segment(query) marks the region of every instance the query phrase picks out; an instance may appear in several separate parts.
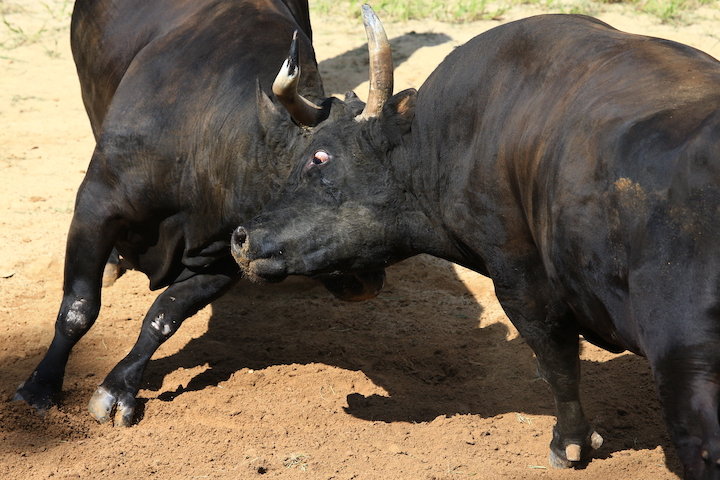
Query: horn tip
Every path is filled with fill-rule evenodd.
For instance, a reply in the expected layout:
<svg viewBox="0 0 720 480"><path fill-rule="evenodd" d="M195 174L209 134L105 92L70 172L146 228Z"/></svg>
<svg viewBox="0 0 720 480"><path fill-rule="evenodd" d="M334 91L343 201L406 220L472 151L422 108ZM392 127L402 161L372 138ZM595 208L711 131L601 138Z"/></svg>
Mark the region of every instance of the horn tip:
<svg viewBox="0 0 720 480"><path fill-rule="evenodd" d="M361 8L363 20L366 25L371 24L379 23L379 18L370 5L364 3Z"/></svg>
<svg viewBox="0 0 720 480"><path fill-rule="evenodd" d="M297 36L298 33L296 29L292 38L291 45L289 51L288 56L283 65L283 68L287 68L288 76L293 76L297 75L297 71L299 68L299 50Z"/></svg>

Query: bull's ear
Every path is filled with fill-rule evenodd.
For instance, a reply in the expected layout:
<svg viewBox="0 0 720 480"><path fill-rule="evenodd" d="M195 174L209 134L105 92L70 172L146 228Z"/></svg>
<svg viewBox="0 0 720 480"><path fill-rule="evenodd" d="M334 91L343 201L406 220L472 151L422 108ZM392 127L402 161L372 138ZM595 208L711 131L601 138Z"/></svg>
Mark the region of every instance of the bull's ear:
<svg viewBox="0 0 720 480"><path fill-rule="evenodd" d="M345 93L345 99L344 101L347 106L349 106L353 114L356 118L361 113L365 106L365 103L361 101L354 91L349 91Z"/></svg>
<svg viewBox="0 0 720 480"><path fill-rule="evenodd" d="M270 98L262 89L260 85L259 78L256 82L256 98L257 108L260 125L263 131L266 132L274 125L278 124L282 118L282 114Z"/></svg>
<svg viewBox="0 0 720 480"><path fill-rule="evenodd" d="M402 135L409 131L415 114L415 104L417 97L417 89L411 88L400 92L389 98L385 103L382 110L382 114L383 130L391 135L391 138Z"/></svg>

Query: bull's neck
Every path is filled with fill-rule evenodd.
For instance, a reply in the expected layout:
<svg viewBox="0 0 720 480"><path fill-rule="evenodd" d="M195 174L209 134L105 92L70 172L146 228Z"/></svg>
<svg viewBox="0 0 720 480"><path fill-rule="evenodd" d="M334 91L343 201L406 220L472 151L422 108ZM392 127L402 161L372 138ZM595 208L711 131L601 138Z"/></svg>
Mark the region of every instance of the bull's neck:
<svg viewBox="0 0 720 480"><path fill-rule="evenodd" d="M466 266L474 266L475 260L463 245L459 244L457 240L446 227L442 215L441 207L445 202L445 196L448 192L440 192L438 182L437 160L417 150L415 142L410 132L403 140L402 144L391 151L390 164L405 196L403 203L405 208L399 221L397 234L401 242L401 248L412 255L424 253Z"/></svg>

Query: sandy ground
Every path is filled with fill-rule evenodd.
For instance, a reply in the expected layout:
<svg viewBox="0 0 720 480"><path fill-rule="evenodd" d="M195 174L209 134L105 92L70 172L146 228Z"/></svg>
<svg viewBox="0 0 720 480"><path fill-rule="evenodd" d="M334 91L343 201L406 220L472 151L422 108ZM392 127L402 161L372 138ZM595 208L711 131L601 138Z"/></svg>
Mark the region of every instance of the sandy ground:
<svg viewBox="0 0 720 480"><path fill-rule="evenodd" d="M588 417L607 441L584 470L548 470L548 447L554 422L552 401L546 386L536 377L533 356L497 305L491 282L469 271L429 257L417 257L389 269L387 287L376 300L358 304L341 303L310 280L296 278L274 286L242 285L186 322L178 333L158 351L146 372L138 424L126 429L97 425L85 409L94 388L135 342L142 317L155 297L143 276L131 271L104 292L104 304L97 323L76 348L69 364L62 402L43 417L9 398L42 357L52 336L54 319L61 297L64 244L76 194L93 147L68 44L68 2L0 1L9 24L23 27L23 34L0 28L0 166L0 475L1 479L80 478L234 478L383 479L454 479L458 478L638 480L679 479L680 467L666 435L646 361L631 354L612 355L586 344L583 353L583 396ZM396 90L418 86L451 49L500 22L492 21L458 25L429 22L385 24L396 53ZM367 87L363 29L349 20L315 16L316 50L329 94L354 89L363 97ZM698 12L692 25L668 26L615 5L597 15L620 29L680 40L720 58L720 14L708 9ZM516 8L502 18L506 21L540 12Z"/></svg>

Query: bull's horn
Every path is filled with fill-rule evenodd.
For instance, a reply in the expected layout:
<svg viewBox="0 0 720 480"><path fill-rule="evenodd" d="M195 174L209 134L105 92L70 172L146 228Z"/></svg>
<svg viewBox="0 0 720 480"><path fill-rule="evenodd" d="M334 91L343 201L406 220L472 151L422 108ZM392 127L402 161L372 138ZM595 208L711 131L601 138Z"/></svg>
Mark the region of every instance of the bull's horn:
<svg viewBox="0 0 720 480"><path fill-rule="evenodd" d="M273 84L273 92L277 98L298 124L309 127L313 127L319 124L322 119L322 109L299 94L297 88L300 75L300 69L297 39L297 31L294 31L289 54L282 66Z"/></svg>
<svg viewBox="0 0 720 480"><path fill-rule="evenodd" d="M365 4L362 7L362 14L368 42L370 70L369 85L369 93L366 105L363 112L356 118L365 120L379 116L386 101L393 93L393 63L390 45L383 27L378 17L369 5Z"/></svg>

